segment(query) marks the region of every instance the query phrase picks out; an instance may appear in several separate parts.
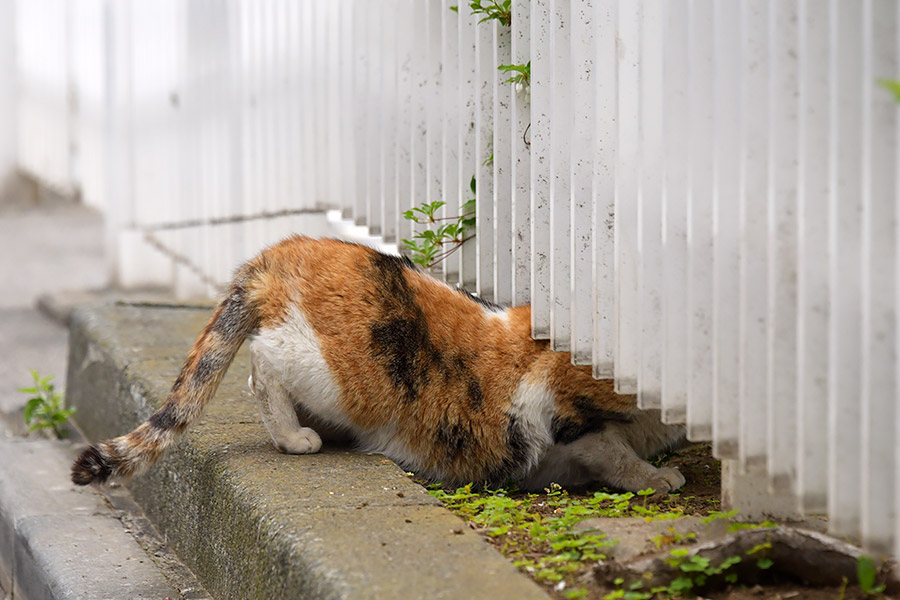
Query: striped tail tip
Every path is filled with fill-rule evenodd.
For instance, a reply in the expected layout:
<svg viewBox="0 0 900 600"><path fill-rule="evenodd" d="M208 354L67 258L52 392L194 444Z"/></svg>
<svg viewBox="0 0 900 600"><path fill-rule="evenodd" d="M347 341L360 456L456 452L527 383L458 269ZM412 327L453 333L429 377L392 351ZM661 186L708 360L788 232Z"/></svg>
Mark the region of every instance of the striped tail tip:
<svg viewBox="0 0 900 600"><path fill-rule="evenodd" d="M83 486L95 483L105 483L110 477L114 470L108 459L104 457L96 445L92 445L81 454L72 466L71 479L77 485Z"/></svg>

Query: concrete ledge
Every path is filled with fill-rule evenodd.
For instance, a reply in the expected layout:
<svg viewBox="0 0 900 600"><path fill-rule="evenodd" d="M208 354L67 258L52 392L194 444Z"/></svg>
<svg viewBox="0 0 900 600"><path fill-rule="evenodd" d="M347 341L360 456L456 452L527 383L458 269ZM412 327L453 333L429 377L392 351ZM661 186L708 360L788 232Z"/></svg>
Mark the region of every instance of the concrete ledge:
<svg viewBox="0 0 900 600"><path fill-rule="evenodd" d="M247 389L248 359L245 349L239 354L202 421L188 432L183 441L146 475L135 479L129 486L136 500L212 595L218 598L488 598L547 599L545 593L384 457L356 454L344 448L326 446L322 453L310 456L286 456L275 451ZM78 423L92 440L124 434L148 417L161 402L176 376L187 351L211 313L207 309L121 305L78 309L72 315L67 400L78 408Z"/></svg>
<svg viewBox="0 0 900 600"><path fill-rule="evenodd" d="M207 598L205 592L199 589L190 594L183 585L174 587L153 560L126 529L104 497L90 489L77 489L68 480L68 466L75 455L68 442L14 438L0 439L0 535L0 583L16 598L25 600L111 598L159 599L166 598Z"/></svg>

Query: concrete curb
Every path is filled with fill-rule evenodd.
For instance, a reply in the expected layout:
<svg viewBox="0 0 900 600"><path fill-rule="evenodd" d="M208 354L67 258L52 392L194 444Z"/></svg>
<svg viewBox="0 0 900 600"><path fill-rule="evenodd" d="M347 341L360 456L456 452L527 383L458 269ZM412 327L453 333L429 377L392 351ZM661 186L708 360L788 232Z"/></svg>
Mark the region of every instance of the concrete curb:
<svg viewBox="0 0 900 600"><path fill-rule="evenodd" d="M139 513L121 510L114 505L128 505L127 494L120 490L107 497L91 489L77 488L68 481L69 465L75 454L71 443L42 439L0 438L0 549L0 584L13 598L25 600L126 598L143 599L209 598L189 572L168 556L158 541L149 546L156 546L151 554L136 540L135 531L141 531ZM167 577L158 563L166 559ZM123 526L127 520L131 528ZM145 539L152 540L152 532Z"/></svg>
<svg viewBox="0 0 900 600"><path fill-rule="evenodd" d="M188 432L183 441L146 475L135 479L129 487L142 508L216 598L507 598L547 600L546 594L387 459L354 453L345 448L327 447L320 455L286 456L275 451L247 391L248 356L241 351L200 424ZM128 431L147 418L161 402L175 378L188 350L210 313L192 308L119 305L78 309L71 318L68 401L78 407L77 420L90 439L108 438Z"/></svg>

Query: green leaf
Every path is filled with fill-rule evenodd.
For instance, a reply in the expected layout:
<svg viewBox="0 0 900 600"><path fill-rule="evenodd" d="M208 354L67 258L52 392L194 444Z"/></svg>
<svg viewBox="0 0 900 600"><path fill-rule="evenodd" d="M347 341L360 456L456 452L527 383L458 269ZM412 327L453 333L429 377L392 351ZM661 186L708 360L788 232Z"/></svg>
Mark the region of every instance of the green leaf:
<svg viewBox="0 0 900 600"><path fill-rule="evenodd" d="M764 570L768 569L774 565L773 561L768 558L759 558L756 563L758 568Z"/></svg>
<svg viewBox="0 0 900 600"><path fill-rule="evenodd" d="M894 80L883 79L879 79L878 84L887 90L894 94L896 102L900 103L900 81Z"/></svg>
<svg viewBox="0 0 900 600"><path fill-rule="evenodd" d="M861 555L857 561L857 576L860 588L867 594L873 593L875 581L877 573L877 569L873 560L869 556Z"/></svg>
<svg viewBox="0 0 900 600"><path fill-rule="evenodd" d="M474 174L471 179L470 184L469 186L473 194L477 193L476 190L476 178Z"/></svg>
<svg viewBox="0 0 900 600"><path fill-rule="evenodd" d="M449 5L449 9L454 12L458 13L459 11L458 6L454 5L450 6Z"/></svg>
<svg viewBox="0 0 900 600"><path fill-rule="evenodd" d="M40 398L32 398L26 403L23 414L24 420L26 424L30 424L33 417L33 414L37 408L43 404L43 400Z"/></svg>

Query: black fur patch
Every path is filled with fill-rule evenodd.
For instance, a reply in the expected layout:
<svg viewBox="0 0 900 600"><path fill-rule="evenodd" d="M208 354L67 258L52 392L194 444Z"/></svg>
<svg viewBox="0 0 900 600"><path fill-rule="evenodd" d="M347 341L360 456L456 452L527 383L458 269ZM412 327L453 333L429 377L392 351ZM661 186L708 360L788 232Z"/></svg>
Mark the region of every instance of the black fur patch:
<svg viewBox="0 0 900 600"><path fill-rule="evenodd" d="M375 252L372 259L373 275L376 284L381 313L378 321L370 327L375 355L382 358L392 383L401 390L407 402L415 401L421 388L430 380L429 370L432 366L441 364L444 358L431 342L428 325L423 312L405 278L405 272L413 264L407 259Z"/></svg>
<svg viewBox="0 0 900 600"><path fill-rule="evenodd" d="M407 270L416 269L408 258L375 253L372 258L373 278L376 284L377 300L381 313L377 322L370 327L374 353L383 363L392 382L402 393L407 402L415 401L424 386L428 384L434 376L443 376L445 381L459 381L465 384L470 408L477 410L484 404L483 388L469 365L469 358L461 355L446 355L432 343L425 314L416 301L415 296L406 279Z"/></svg>
<svg viewBox="0 0 900 600"><path fill-rule="evenodd" d="M216 352L206 352L199 359L192 377L192 382L198 386L204 386L220 371L227 365L229 359Z"/></svg>
<svg viewBox="0 0 900 600"><path fill-rule="evenodd" d="M519 472L529 457L530 447L522 427L515 416L511 415L508 422L506 434L506 455L500 464L490 471L487 477L488 481L495 484L503 484Z"/></svg>
<svg viewBox="0 0 900 600"><path fill-rule="evenodd" d="M372 339L379 350L378 354L387 358L387 370L392 383L403 391L406 400L411 402L416 399L422 386L428 383L427 362L421 358L431 354L432 350L428 338L428 331L423 319L399 319L376 323L371 326Z"/></svg>
<svg viewBox="0 0 900 600"><path fill-rule="evenodd" d="M469 405L471 409L476 410L480 409L482 407L484 400L482 389L478 379L471 378L468 382L467 387L469 399Z"/></svg>
<svg viewBox="0 0 900 600"><path fill-rule="evenodd" d="M452 461L472 443L471 436L471 432L462 427L458 423L450 424L445 422L441 422L438 429L437 436L438 443L445 448L448 460Z"/></svg>
<svg viewBox="0 0 900 600"><path fill-rule="evenodd" d="M174 429L178 426L179 422L176 416L176 410L174 405L170 404L167 404L149 418L149 424L157 430L166 431Z"/></svg>
<svg viewBox="0 0 900 600"><path fill-rule="evenodd" d="M107 481L112 474L113 468L101 454L96 446L92 445L81 454L72 466L71 480L77 485L87 485L94 482L103 483Z"/></svg>
<svg viewBox="0 0 900 600"><path fill-rule="evenodd" d="M462 288L458 288L458 291L469 298L471 300L477 303L486 309L500 311L505 310L501 306L497 304L480 297Z"/></svg>
<svg viewBox="0 0 900 600"><path fill-rule="evenodd" d="M245 300L246 293L243 287L235 286L231 288L228 298L222 302L222 310L218 317L210 329L226 339L231 339L246 332L247 326L246 320L247 314Z"/></svg>
<svg viewBox="0 0 900 600"><path fill-rule="evenodd" d="M630 418L625 414L605 410L596 407L589 396L579 396L574 400L573 405L579 415L576 419L556 416L552 419L551 428L554 442L565 444L571 443L589 433L602 431L607 422L629 422Z"/></svg>

